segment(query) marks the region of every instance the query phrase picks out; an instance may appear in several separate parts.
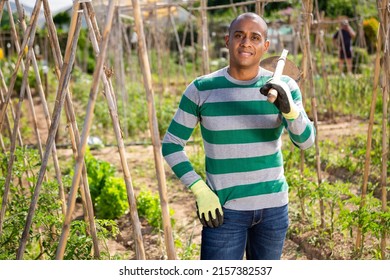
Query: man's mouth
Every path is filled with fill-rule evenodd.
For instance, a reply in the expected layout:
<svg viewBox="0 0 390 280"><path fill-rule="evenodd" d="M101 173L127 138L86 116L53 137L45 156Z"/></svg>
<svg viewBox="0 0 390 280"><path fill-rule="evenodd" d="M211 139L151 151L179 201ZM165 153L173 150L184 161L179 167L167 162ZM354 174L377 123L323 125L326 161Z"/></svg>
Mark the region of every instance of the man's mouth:
<svg viewBox="0 0 390 280"><path fill-rule="evenodd" d="M241 56L251 56L254 54L250 51L240 50L239 53Z"/></svg>

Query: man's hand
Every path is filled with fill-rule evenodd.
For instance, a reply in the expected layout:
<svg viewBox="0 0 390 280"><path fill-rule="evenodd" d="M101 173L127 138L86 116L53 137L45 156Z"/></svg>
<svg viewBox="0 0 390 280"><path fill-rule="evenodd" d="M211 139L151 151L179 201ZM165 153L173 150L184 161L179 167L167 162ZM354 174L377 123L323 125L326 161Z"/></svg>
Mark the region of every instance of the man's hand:
<svg viewBox="0 0 390 280"><path fill-rule="evenodd" d="M197 207L197 214L203 226L213 228L222 225L223 221L223 213L221 205L217 196L207 185L203 180L199 180L194 184L190 188L196 197Z"/></svg>
<svg viewBox="0 0 390 280"><path fill-rule="evenodd" d="M287 120L288 119L292 120L295 119L299 116L299 110L296 104L293 102L290 90L287 84L279 79L271 78L267 83L260 88L260 93L266 96L271 88L275 89L278 93L277 97L274 103L275 105Z"/></svg>

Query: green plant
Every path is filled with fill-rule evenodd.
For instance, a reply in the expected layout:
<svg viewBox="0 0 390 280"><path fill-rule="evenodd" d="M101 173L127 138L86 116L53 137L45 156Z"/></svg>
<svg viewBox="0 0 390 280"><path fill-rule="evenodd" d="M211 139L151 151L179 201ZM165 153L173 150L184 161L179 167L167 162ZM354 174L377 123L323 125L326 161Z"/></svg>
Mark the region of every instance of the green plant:
<svg viewBox="0 0 390 280"><path fill-rule="evenodd" d="M96 216L101 218L110 219L114 219L119 217L125 213L128 208L126 188L124 181L122 178L111 177L106 180L104 187L101 189L100 194L96 199L95 208L96 206Z"/></svg>
<svg viewBox="0 0 390 280"><path fill-rule="evenodd" d="M94 157L89 150L86 152L85 161L87 170L89 186L92 200L97 217L103 219L114 219L119 217L124 214L127 208L128 208L127 199L126 187L123 179L115 177L115 168L109 163Z"/></svg>
<svg viewBox="0 0 390 280"><path fill-rule="evenodd" d="M364 205L361 204L362 197L358 196L354 196L347 200L340 211L339 219L342 229L350 231L350 237L354 236L352 230L357 228L361 229L362 236L361 247L356 249L359 249L359 255L360 257L365 247L364 244L365 237L370 233L375 237L380 238L380 235L383 231L388 232L390 227L389 226L390 216L388 212L383 212L381 209L381 204L379 200L373 197L372 193L368 193L364 199Z"/></svg>
<svg viewBox="0 0 390 280"><path fill-rule="evenodd" d="M365 19L363 22L363 27L365 39L367 43L369 53L374 53L376 50L377 35L379 28L379 22L376 18L372 17L372 18Z"/></svg>
<svg viewBox="0 0 390 280"><path fill-rule="evenodd" d="M4 218L3 229L0 239L0 259L16 259L16 253L19 247L20 240L20 236L24 229L27 215L31 201L31 195L34 191L35 186L28 187L28 184L24 184L22 189L16 182L24 181L35 183L40 163L40 158L37 151L33 149L17 148L15 152L15 162L12 176L20 179L11 184L6 214ZM27 239L26 248L24 255L24 259L55 259L58 242L62 231L63 217L61 207L61 202L58 195L59 186L57 180L48 180L43 183L40 193L37 205L33 218L33 222ZM92 259L91 251L92 249L92 239L88 232L88 226L85 221L75 220L71 222L70 230L64 255L64 259L76 260L87 259ZM114 221L100 220L96 220L97 233L100 240L104 241L118 233L118 229ZM5 174L7 162L7 154L0 154L0 184L3 185L5 178ZM70 180L63 180L64 187L69 188ZM0 196L3 196L3 189L0 187Z"/></svg>
<svg viewBox="0 0 390 280"><path fill-rule="evenodd" d="M160 205L160 199L158 194L154 194L150 191L146 190L142 190L136 197L137 205L137 210L140 217L144 217L152 227L156 229L161 230L163 225L162 220L162 211ZM173 209L169 209L170 215L171 217L174 213ZM171 218L171 224L174 225L174 219Z"/></svg>
<svg viewBox="0 0 390 280"><path fill-rule="evenodd" d="M180 239L175 239L175 247L182 250L178 253L178 255L180 260L194 260L196 256L199 256L200 250L200 245L195 243L193 243L192 236L191 236L188 241L183 243Z"/></svg>
<svg viewBox="0 0 390 280"><path fill-rule="evenodd" d="M289 170L286 174L286 179L288 183L290 188L289 192L292 193L298 197L301 213L301 217L306 218L307 207L312 207L314 201L316 185L315 181L315 176L314 172L307 168L305 168L302 174L298 169L293 169Z"/></svg>
<svg viewBox="0 0 390 280"><path fill-rule="evenodd" d="M329 215L325 215L329 217L330 227L330 237L332 238L335 231L335 226L337 217L336 216L336 212L338 208L342 205L344 200L352 195L349 189L350 188L350 184L345 183L338 181L331 183L325 180L318 189L318 198L323 199L324 203L328 205L329 209Z"/></svg>
<svg viewBox="0 0 390 280"><path fill-rule="evenodd" d="M96 198L100 195L102 190L106 184L107 180L115 175L115 168L111 164L105 161L100 160L94 157L88 149L85 155L86 170L87 169L89 187L93 203L96 203Z"/></svg>

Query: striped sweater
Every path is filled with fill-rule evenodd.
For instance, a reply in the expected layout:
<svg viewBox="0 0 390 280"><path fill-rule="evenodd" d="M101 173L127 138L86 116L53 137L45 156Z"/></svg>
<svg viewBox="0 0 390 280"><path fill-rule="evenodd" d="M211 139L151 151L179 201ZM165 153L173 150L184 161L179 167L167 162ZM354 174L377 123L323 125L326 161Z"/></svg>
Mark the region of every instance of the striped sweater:
<svg viewBox="0 0 390 280"><path fill-rule="evenodd" d="M209 186L218 196L222 205L227 208L238 210L252 210L283 206L288 203L288 186L284 174L281 137L284 129L288 131L290 138L296 146L302 149L308 148L314 144L315 131L303 108L301 93L296 82L285 75L281 79L286 82L290 88L293 99L300 111L299 117L294 120L285 120L274 104L267 102L266 97L259 92L259 88L271 77L272 73L260 67L258 76L249 81L239 81L229 75L226 67L208 75L195 79L186 89L180 102L179 107L163 139L162 146L162 152L165 159L176 175L185 186L189 187L201 178L194 170L184 150L185 146L195 127L199 122L204 145L205 153L206 182Z"/></svg>

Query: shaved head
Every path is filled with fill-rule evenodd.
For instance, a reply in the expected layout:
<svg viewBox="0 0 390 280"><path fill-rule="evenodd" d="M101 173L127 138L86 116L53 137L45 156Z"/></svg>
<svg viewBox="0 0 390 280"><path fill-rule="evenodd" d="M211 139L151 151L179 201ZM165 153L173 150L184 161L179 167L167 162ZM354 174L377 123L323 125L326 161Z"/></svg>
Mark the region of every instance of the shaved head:
<svg viewBox="0 0 390 280"><path fill-rule="evenodd" d="M241 14L231 21L228 31L230 36L231 35L231 31L234 30L234 26L235 26L237 22L241 21L243 19L249 19L255 21L257 21L262 27L262 34L266 40L267 38L268 32L268 28L267 24L262 17L261 17L255 13L250 12L246 13Z"/></svg>

